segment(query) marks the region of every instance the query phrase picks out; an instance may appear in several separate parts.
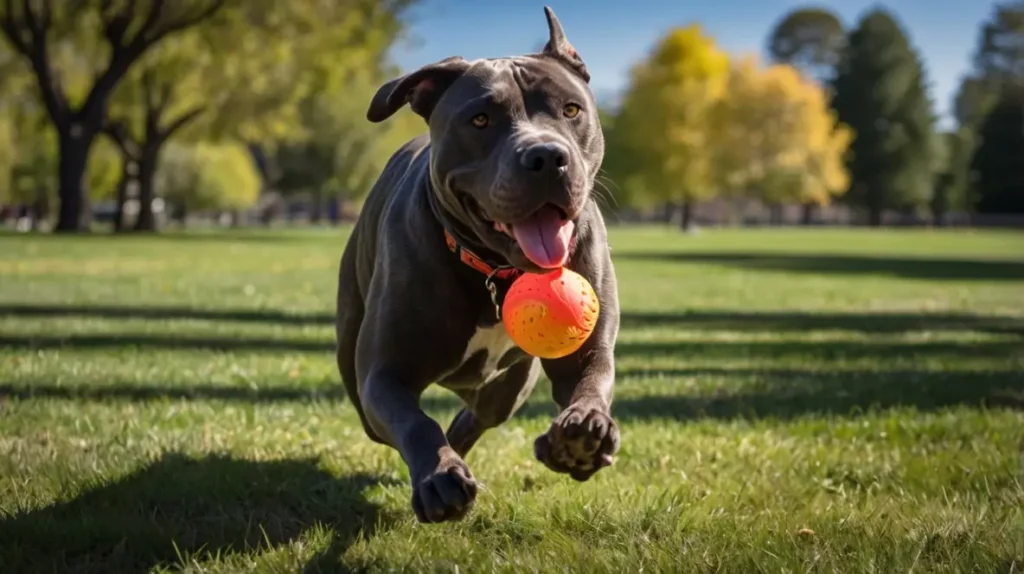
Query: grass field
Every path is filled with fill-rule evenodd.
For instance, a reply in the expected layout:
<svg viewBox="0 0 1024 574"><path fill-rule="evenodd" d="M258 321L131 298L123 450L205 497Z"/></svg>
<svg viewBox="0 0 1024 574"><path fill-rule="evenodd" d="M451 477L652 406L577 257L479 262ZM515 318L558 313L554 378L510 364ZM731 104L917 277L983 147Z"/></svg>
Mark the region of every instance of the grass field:
<svg viewBox="0 0 1024 574"><path fill-rule="evenodd" d="M1024 234L987 232L792 230L709 231L694 237L663 229L614 229L612 237L622 308L614 415L621 424L623 445L615 465L583 485L546 470L532 458L532 443L556 414L545 384L512 423L485 436L467 461L486 488L465 522L420 526L411 512L406 471L397 454L366 439L340 387L334 364L332 318L337 261L346 237L344 231L258 231L144 238L0 236L0 573L183 570L192 572L401 571L476 572L1024 572ZM432 390L426 405L445 425L458 408L452 395Z"/></svg>

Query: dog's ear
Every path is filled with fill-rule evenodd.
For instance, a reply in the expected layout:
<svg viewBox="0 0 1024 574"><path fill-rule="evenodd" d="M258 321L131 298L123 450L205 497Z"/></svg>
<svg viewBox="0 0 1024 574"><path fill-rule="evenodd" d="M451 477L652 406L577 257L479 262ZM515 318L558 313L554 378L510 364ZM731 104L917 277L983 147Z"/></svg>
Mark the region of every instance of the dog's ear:
<svg viewBox="0 0 1024 574"><path fill-rule="evenodd" d="M470 68L471 64L459 56L453 56L421 68L406 75L394 79L381 86L372 99L367 112L367 119L374 123L386 120L407 103L414 112L428 120L434 107L445 91L462 75Z"/></svg>
<svg viewBox="0 0 1024 574"><path fill-rule="evenodd" d="M544 10L549 30L549 39L542 50L544 54L558 59L576 71L589 84L590 76L588 69L576 50L568 41L558 18L549 6L545 6Z"/></svg>

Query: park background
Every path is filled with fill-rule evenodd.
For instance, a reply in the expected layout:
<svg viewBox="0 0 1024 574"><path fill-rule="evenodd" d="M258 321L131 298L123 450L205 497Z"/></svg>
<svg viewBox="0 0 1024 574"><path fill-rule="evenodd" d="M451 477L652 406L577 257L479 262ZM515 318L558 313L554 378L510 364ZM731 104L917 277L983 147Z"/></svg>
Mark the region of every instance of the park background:
<svg viewBox="0 0 1024 574"><path fill-rule="evenodd" d="M366 440L335 372L332 327L338 260L363 198L395 147L426 128L407 108L381 125L364 119L371 95L387 80L447 56L488 57L540 50L547 36L541 6L435 0L267 1L215 0L3 0L0 4L0 571L618 571L1021 572L1024 558L1024 7L1021 1L764 2L564 2L552 6L593 74L608 149L595 195L608 221L622 306L614 415L622 426L623 447L614 466L583 485L547 471L532 458L531 444L556 414L544 381L519 415L483 439L467 461L486 488L466 521L426 528L412 518L407 474L397 453ZM424 406L445 425L459 407L449 393L432 389Z"/></svg>

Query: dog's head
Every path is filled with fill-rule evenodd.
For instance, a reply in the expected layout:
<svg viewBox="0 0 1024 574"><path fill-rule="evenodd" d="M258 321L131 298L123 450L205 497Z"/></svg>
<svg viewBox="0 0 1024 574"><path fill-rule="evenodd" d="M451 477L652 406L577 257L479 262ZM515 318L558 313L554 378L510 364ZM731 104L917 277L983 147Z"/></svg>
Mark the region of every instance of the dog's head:
<svg viewBox="0 0 1024 574"><path fill-rule="evenodd" d="M586 66L567 39L552 9L545 7L550 36L542 52L525 56L468 61L456 56L426 66L382 85L371 102L367 115L369 121L382 122L406 104L428 122L431 142L431 179L438 197L448 212L469 228L486 247L503 256L514 266L533 270L558 267L566 262L578 219L586 204L604 153L604 140Z"/></svg>

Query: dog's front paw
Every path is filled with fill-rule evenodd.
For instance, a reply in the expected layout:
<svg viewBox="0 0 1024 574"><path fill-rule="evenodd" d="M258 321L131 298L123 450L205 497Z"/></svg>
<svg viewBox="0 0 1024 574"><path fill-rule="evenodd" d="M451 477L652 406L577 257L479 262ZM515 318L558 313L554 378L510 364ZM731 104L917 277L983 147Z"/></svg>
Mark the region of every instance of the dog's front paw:
<svg viewBox="0 0 1024 574"><path fill-rule="evenodd" d="M620 442L619 431L615 422L606 412L585 404L570 406L557 417L546 434L537 438L534 445L535 457L553 471L567 473L577 481L586 481L600 469L612 464L614 455L618 450Z"/></svg>
<svg viewBox="0 0 1024 574"><path fill-rule="evenodd" d="M473 506L477 493L477 483L465 462L453 452L443 457L435 470L426 473L413 483L412 507L419 521L425 523L433 523L458 520L464 517Z"/></svg>

